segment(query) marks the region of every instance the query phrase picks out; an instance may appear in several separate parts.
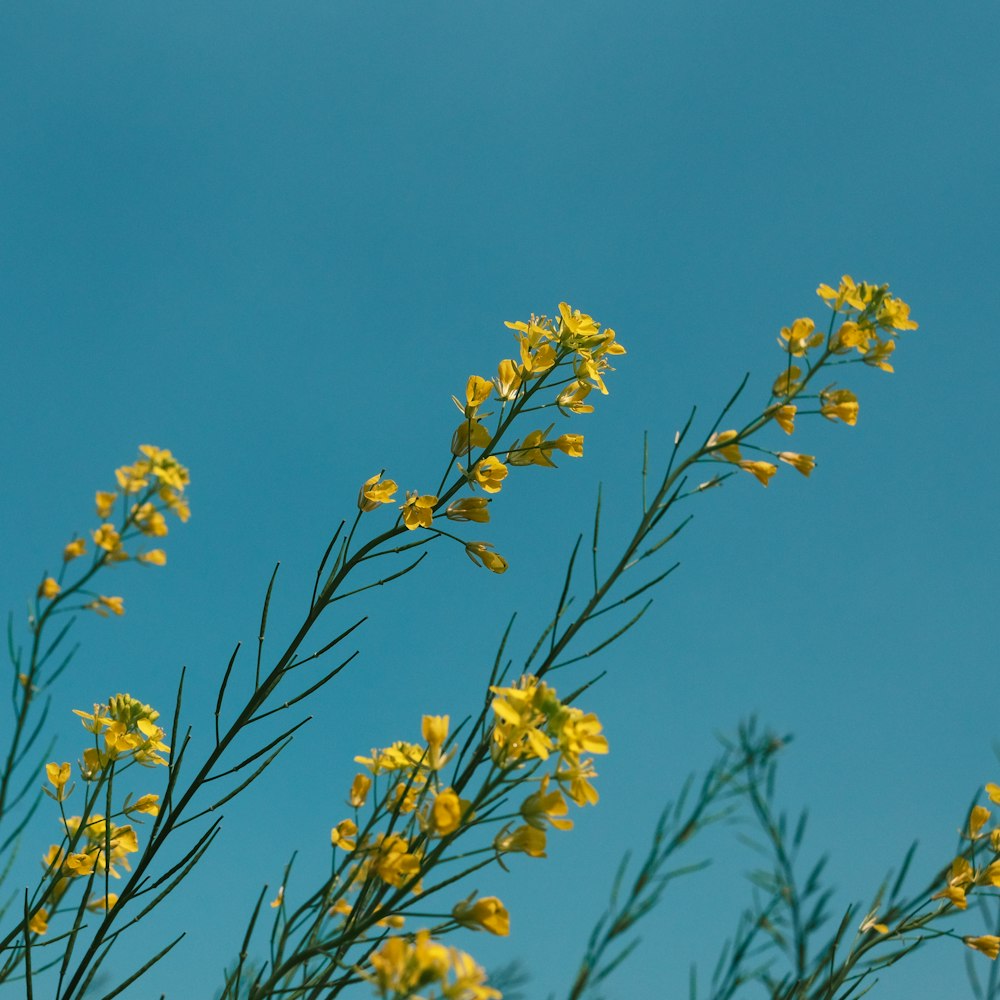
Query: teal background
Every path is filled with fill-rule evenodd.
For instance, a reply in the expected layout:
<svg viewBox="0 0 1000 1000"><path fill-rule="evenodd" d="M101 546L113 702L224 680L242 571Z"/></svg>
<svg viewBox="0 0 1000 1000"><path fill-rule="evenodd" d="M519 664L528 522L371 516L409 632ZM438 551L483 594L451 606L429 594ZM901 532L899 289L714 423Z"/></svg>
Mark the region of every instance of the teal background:
<svg viewBox="0 0 1000 1000"><path fill-rule="evenodd" d="M531 973L527 997L564 996L622 852L643 849L662 804L715 754L715 737L751 713L795 739L780 768L782 802L811 810L809 858L828 850L837 908L867 900L916 837L915 886L949 861L972 793L1000 773L996 754L996 465L998 118L998 8L983 3L623 3L7 3L0 12L0 292L4 315L0 509L3 603L19 616L42 571L56 568L64 541L92 525L92 496L144 441L169 448L192 469L192 521L171 531L166 569L116 568L127 617L79 623L83 649L53 703L54 759L75 759L83 734L70 712L123 689L167 711L183 663L196 750L208 745L216 685L236 640L253 646L266 579L281 559L270 629L276 643L295 629L330 531L353 511L358 484L383 466L404 488L432 489L456 419L449 396L513 352L503 321L554 310L563 298L614 328L628 349L597 408L568 428L587 434L585 459L512 474L483 532L512 563L503 578L475 570L460 551L437 545L417 575L366 600L359 659L308 708L314 719L253 793L227 806L223 837L180 895L124 942L110 973L127 973L183 928L189 938L127 997L210 997L238 946L247 909L298 849L292 897L325 870L330 826L342 817L355 754L418 733L421 712L462 715L476 707L501 628L517 609L516 649L526 652L557 598L565 559L603 481L608 546L625 537L637 513L643 431L660 465L691 404L712 415L747 370L754 372L745 412L765 394L782 361L773 339L794 317L824 313L812 290L844 274L893 285L921 326L900 338L895 374L848 370L862 405L857 428L807 421L789 444L819 457L809 482L785 467L766 492L747 476L697 500L695 520L664 558L683 560L643 624L593 666L609 673L584 701L602 717L613 753L599 762L601 801L569 834L551 836L548 861L520 860L479 880L513 912L508 942L469 936L461 943L491 967L516 957ZM642 928L644 944L607 985L607 998L685 996L691 962L706 975L750 894L744 875L755 863L729 826L693 843L685 860L714 856L713 867L676 884ZM967 996L961 943L943 940L886 973L875 997ZM36 878L35 858L57 835L52 807L42 807L8 887ZM954 921L958 934L990 931L972 913Z"/></svg>

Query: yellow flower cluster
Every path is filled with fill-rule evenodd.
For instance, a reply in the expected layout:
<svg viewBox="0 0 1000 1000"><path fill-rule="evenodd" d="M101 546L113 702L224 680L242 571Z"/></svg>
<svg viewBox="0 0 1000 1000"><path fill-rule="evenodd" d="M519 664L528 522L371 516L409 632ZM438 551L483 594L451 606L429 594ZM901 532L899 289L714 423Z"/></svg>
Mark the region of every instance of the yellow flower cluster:
<svg viewBox="0 0 1000 1000"><path fill-rule="evenodd" d="M84 822L80 816L75 816L63 821L69 838L75 838L80 831L84 842L81 850L67 853L57 845L52 845L42 860L46 868L55 875L67 878L73 878L105 873L116 879L122 877L115 866L119 865L127 871L131 869L127 855L138 852L138 841L134 828L130 825L120 826L107 822L102 815L93 814Z"/></svg>
<svg viewBox="0 0 1000 1000"><path fill-rule="evenodd" d="M502 993L486 985L486 974L469 955L453 947L448 947L433 940L428 929L418 930L412 940L404 937L390 937L368 958L372 972L362 972L363 976L377 988L383 1000L400 1000L410 998L424 997L428 1000L500 1000Z"/></svg>
<svg viewBox="0 0 1000 1000"><path fill-rule="evenodd" d="M167 765L167 761L162 754L170 752L170 748L163 742L164 730L155 724L160 713L126 694L113 696L106 705L95 704L92 713L73 710L83 721L84 728L96 736L100 734L103 738L101 746L88 747L84 752L81 774L85 780L92 780L112 762L126 757L145 766Z"/></svg>
<svg viewBox="0 0 1000 1000"><path fill-rule="evenodd" d="M626 353L612 329L604 329L591 317L562 302L556 318L533 315L529 321L506 322L517 338L519 359L506 358L499 363L496 377L490 380L474 374L468 378L463 399L452 397L463 418L452 434L450 450L454 457L469 456L469 468L459 467L471 489L481 488L488 494L500 493L510 465L554 467L553 453L559 451L571 457L582 457L584 441L582 434L565 434L549 437L553 427L533 430L505 450L506 463L490 451L498 446L499 431L494 433L482 422L492 414L481 411L493 394L504 405L525 401L532 390L530 383L563 366L572 370L552 403L565 415L592 412L594 407L584 401L594 388L607 395L604 377L610 370L609 357ZM405 529L431 528L441 499L437 495L408 491L398 509ZM356 502L362 514L392 503L399 486L379 473L363 482ZM467 497L451 503L443 513L453 521L488 522L487 498ZM505 572L509 564L485 542L470 542L465 549L473 562L499 574ZM478 460L470 461L474 450L485 452Z"/></svg>
<svg viewBox="0 0 1000 1000"><path fill-rule="evenodd" d="M802 393L807 380L820 367L836 356L856 351L864 363L888 372L894 371L888 360L895 349L895 336L899 331L917 329L917 324L909 319L909 305L889 295L887 285L858 284L845 274L837 291L822 283L816 292L834 311L829 333L817 332L814 319L802 316L780 330L778 344L789 355L789 363L774 381L771 392L773 402L763 415L790 435L794 432L798 406L790 401ZM744 458L739 447L745 432L729 429L712 435L705 445L705 452L716 459L730 463L754 476L765 488L779 469L772 461ZM853 426L857 423L859 408L857 397L851 390L829 386L819 391L819 413L827 419ZM769 452L777 459L808 477L816 466L815 456L790 451ZM802 358L809 374L804 376L802 367L791 363L791 358ZM844 321L835 329L837 318Z"/></svg>
<svg viewBox="0 0 1000 1000"><path fill-rule="evenodd" d="M529 796L519 808L525 824L511 831L507 827L495 838L494 845L500 852L522 852L534 857L545 856L546 826L568 830L573 822L562 818L569 811L563 793L579 806L596 803L599 795L590 780L596 776L592 760L583 755L608 753L608 744L597 716L560 702L554 689L527 673L514 686L490 688L496 696L492 703L495 719L491 741L491 753L496 764L505 769L521 766L532 761L547 761L554 753L558 758L554 774L542 776L539 790ZM548 788L552 775L559 787L550 792Z"/></svg>
<svg viewBox="0 0 1000 1000"><path fill-rule="evenodd" d="M132 558L145 565L164 566L168 560L162 547L128 553L122 543L134 532L150 538L160 538L169 534L164 512L172 513L185 523L190 517L190 509L183 492L189 482L189 471L175 459L169 450L142 444L139 449L141 457L132 465L119 467L115 473L119 488L114 491L98 490L95 495L96 513L101 522L90 534L97 553L96 565L117 563ZM83 607L103 617L124 614L123 597L98 595ZM87 552L87 538L77 536L63 547L63 561L66 565ZM62 585L54 577L46 577L38 587L37 597L50 600L62 593ZM118 526L110 520L120 498L124 509Z"/></svg>

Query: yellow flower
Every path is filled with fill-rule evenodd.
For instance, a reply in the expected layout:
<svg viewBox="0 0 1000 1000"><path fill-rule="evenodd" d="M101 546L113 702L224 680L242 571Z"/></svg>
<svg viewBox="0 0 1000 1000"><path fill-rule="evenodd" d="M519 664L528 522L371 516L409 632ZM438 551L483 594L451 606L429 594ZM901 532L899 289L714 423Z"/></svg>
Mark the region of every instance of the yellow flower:
<svg viewBox="0 0 1000 1000"><path fill-rule="evenodd" d="M864 919L859 928L859 933L865 933L871 929L882 935L887 934L889 929L885 923L877 922L877 910L873 910Z"/></svg>
<svg viewBox="0 0 1000 1000"><path fill-rule="evenodd" d="M781 372L773 384L772 389L772 395L778 397L786 397L792 395L800 386L798 380L802 374L801 369L793 365Z"/></svg>
<svg viewBox="0 0 1000 1000"><path fill-rule="evenodd" d="M510 449L507 456L507 460L511 465L524 466L533 464L545 467L556 467L550 459L553 443L545 440L545 431L536 430L531 432L525 437L523 442L516 441Z"/></svg>
<svg viewBox="0 0 1000 1000"><path fill-rule="evenodd" d="M49 793L56 801L61 802L65 801L71 790L67 790L66 786L71 778L72 771L70 763L57 764L53 762L45 765L46 777L56 790L54 794Z"/></svg>
<svg viewBox="0 0 1000 1000"><path fill-rule="evenodd" d="M139 451L147 457L148 462L139 464L148 465L152 473L158 480L161 485L178 490L183 490L190 480L188 470L177 461L169 450L150 445L141 445Z"/></svg>
<svg viewBox="0 0 1000 1000"><path fill-rule="evenodd" d="M509 914L503 903L496 897L483 897L475 900L469 899L461 901L453 907L452 916L460 925L473 930L485 930L497 936L508 936L510 928Z"/></svg>
<svg viewBox="0 0 1000 1000"><path fill-rule="evenodd" d="M114 893L108 893L107 895L93 900L87 903L87 909L91 911L105 911L109 910L115 906L119 898L118 894Z"/></svg>
<svg viewBox="0 0 1000 1000"><path fill-rule="evenodd" d="M775 421L785 433L791 435L794 430L794 420L797 410L795 405L788 404L778 407L773 411L772 416Z"/></svg>
<svg viewBox="0 0 1000 1000"><path fill-rule="evenodd" d="M817 294L829 302L833 301L835 310L840 310L845 303L860 311L864 310L867 301L874 289L863 282L859 287L848 274L841 277L840 287L836 291L826 284L821 284L817 289Z"/></svg>
<svg viewBox="0 0 1000 1000"><path fill-rule="evenodd" d="M518 367L512 359L505 359L498 364L498 375L494 380L498 397L503 401L509 401L515 399L522 384L522 380Z"/></svg>
<svg viewBox="0 0 1000 1000"><path fill-rule="evenodd" d="M577 310L573 310L568 303L560 302L559 308L564 330L578 338L591 338L597 336L599 329L599 325L592 317Z"/></svg>
<svg viewBox="0 0 1000 1000"><path fill-rule="evenodd" d="M722 459L737 464L741 459L741 454L737 443L732 443L738 436L738 432L734 430L728 430L713 434L706 443L705 450L710 452L714 458Z"/></svg>
<svg viewBox="0 0 1000 1000"><path fill-rule="evenodd" d="M833 336L831 347L838 354L854 349L861 353L868 351L873 332L869 326L863 326L849 319L843 323Z"/></svg>
<svg viewBox="0 0 1000 1000"><path fill-rule="evenodd" d="M599 794L589 779L597 776L590 760L569 763L562 763L556 771L556 780L563 786L571 800L579 806L596 804L599 800Z"/></svg>
<svg viewBox="0 0 1000 1000"><path fill-rule="evenodd" d="M38 598L52 599L60 593L61 588L58 582L53 577L46 577L39 586L37 593Z"/></svg>
<svg viewBox="0 0 1000 1000"><path fill-rule="evenodd" d="M535 828L544 830L547 823L559 830L572 829L573 820L563 818L568 812L568 806L560 789L548 792L550 776L545 774L542 779L539 789L527 797L520 807L520 812L527 824Z"/></svg>
<svg viewBox="0 0 1000 1000"><path fill-rule="evenodd" d="M372 749L372 757L356 756L353 760L366 766L370 772L376 775L402 770L409 770L420 765L425 755L424 748L416 744L407 743L403 741L398 741L390 747L383 749Z"/></svg>
<svg viewBox="0 0 1000 1000"><path fill-rule="evenodd" d="M32 934L43 935L48 931L48 911L41 907L31 918L28 924L28 929Z"/></svg>
<svg viewBox="0 0 1000 1000"><path fill-rule="evenodd" d="M820 395L822 405L820 411L823 416L831 420L841 420L846 424L852 426L856 425L859 409L857 398L850 390L844 389L840 390L823 390Z"/></svg>
<svg viewBox="0 0 1000 1000"><path fill-rule="evenodd" d="M284 898L284 886L280 886L276 896L269 904L271 908L278 908L283 904Z"/></svg>
<svg viewBox="0 0 1000 1000"><path fill-rule="evenodd" d="M86 550L86 543L84 538L76 538L65 546L63 552L63 558L64 562L70 561L84 554Z"/></svg>
<svg viewBox="0 0 1000 1000"><path fill-rule="evenodd" d="M412 494L407 490L407 500L400 507L404 524L407 529L412 530L422 526L427 528L431 527L434 507L438 501L438 497L431 495L418 495L414 490Z"/></svg>
<svg viewBox="0 0 1000 1000"><path fill-rule="evenodd" d="M519 373L522 379L536 377L551 369L556 364L557 356L555 348L550 343L543 343L535 347L527 337L521 337L520 342L520 351L522 366Z"/></svg>
<svg viewBox="0 0 1000 1000"><path fill-rule="evenodd" d="M409 842L397 834L384 835L379 833L371 863L375 873L383 881L398 888L412 880L418 874L420 865L419 857L409 851Z"/></svg>
<svg viewBox="0 0 1000 1000"><path fill-rule="evenodd" d="M332 828L331 833L331 842L334 847L339 847L344 850L349 852L354 850L356 846L356 839L358 831L357 825L351 819L345 819Z"/></svg>
<svg viewBox="0 0 1000 1000"><path fill-rule="evenodd" d="M163 485L158 491L159 498L166 504L167 508L177 516L182 523L186 523L190 516L190 509L187 501L172 489Z"/></svg>
<svg viewBox="0 0 1000 1000"><path fill-rule="evenodd" d="M360 808L364 806L371 786L371 778L364 774L358 773L353 780L349 796L349 804L355 808Z"/></svg>
<svg viewBox="0 0 1000 1000"><path fill-rule="evenodd" d="M367 512L375 509L381 504L387 504L393 502L393 496L398 488L396 483L391 480L382 481L380 472L366 480L360 489L357 503L360 511Z"/></svg>
<svg viewBox="0 0 1000 1000"><path fill-rule="evenodd" d="M757 461L745 460L737 463L739 467L752 474L763 486L767 487L770 479L777 471L777 467L772 463L764 461Z"/></svg>
<svg viewBox="0 0 1000 1000"><path fill-rule="evenodd" d="M114 614L119 616L124 615L123 598L119 596L99 596L96 600L84 605L84 609L93 611L102 617L108 617L109 611Z"/></svg>
<svg viewBox="0 0 1000 1000"><path fill-rule="evenodd" d="M552 443L556 448L571 457L582 457L584 439L583 435L577 434L564 434L556 438Z"/></svg>
<svg viewBox="0 0 1000 1000"><path fill-rule="evenodd" d="M168 529L164 516L149 502L139 505L134 505L131 512L132 518L142 533L148 536L162 537L168 534Z"/></svg>
<svg viewBox="0 0 1000 1000"><path fill-rule="evenodd" d="M502 574L508 569L508 563L503 557L496 553L491 551L492 547L491 543L477 542L470 542L465 545L467 555L474 563L479 562L493 573Z"/></svg>
<svg viewBox="0 0 1000 1000"><path fill-rule="evenodd" d="M980 936L967 936L963 937L964 943L971 948L980 952L986 955L992 960L996 960L1000 952L1000 936L990 935L984 935Z"/></svg>
<svg viewBox="0 0 1000 1000"><path fill-rule="evenodd" d="M985 784L985 790L990 800L1000 805L1000 785L992 783Z"/></svg>
<svg viewBox="0 0 1000 1000"><path fill-rule="evenodd" d="M880 327L898 330L912 330L918 328L918 324L909 319L909 306L901 300L886 296L882 301L878 310L878 323Z"/></svg>
<svg viewBox="0 0 1000 1000"><path fill-rule="evenodd" d="M593 387L590 383L578 380L569 384L559 395L556 400L557 405L562 409L577 413L590 413L594 411L594 406L585 403L586 396L591 392Z"/></svg>
<svg viewBox="0 0 1000 1000"><path fill-rule="evenodd" d="M492 439L490 431L477 420L466 418L454 431L451 443L451 451L453 455L459 456L467 453L474 448L486 448Z"/></svg>
<svg viewBox="0 0 1000 1000"><path fill-rule="evenodd" d="M495 456L490 456L474 464L470 472L471 481L481 486L487 493L500 493L502 483L508 472L507 467Z"/></svg>
<svg viewBox="0 0 1000 1000"><path fill-rule="evenodd" d="M445 511L447 517L452 520L459 521L471 521L479 523L487 523L489 519L489 513L487 507L490 499L478 497L468 497L453 502Z"/></svg>
<svg viewBox="0 0 1000 1000"><path fill-rule="evenodd" d="M167 557L165 551L161 549L154 549L147 552L142 552L137 554L136 558L141 563L159 566L164 566L167 561Z"/></svg>
<svg viewBox="0 0 1000 1000"><path fill-rule="evenodd" d="M96 545L109 553L114 551L120 547L120 536L111 523L104 523L100 528L93 531L92 536Z"/></svg>
<svg viewBox="0 0 1000 1000"><path fill-rule="evenodd" d="M442 754L442 748L447 739L450 720L449 715L439 716L423 715L422 720L422 735L428 746L425 764L431 770L440 770L452 754Z"/></svg>
<svg viewBox="0 0 1000 1000"><path fill-rule="evenodd" d="M815 333L815 322L809 318L800 318L795 320L790 328L782 328L779 344L793 356L798 357L804 357L810 348L817 346L824 341L823 333Z"/></svg>
<svg viewBox="0 0 1000 1000"><path fill-rule="evenodd" d="M978 839L982 836L981 829L989 819L991 814L989 809L981 805L977 805L971 810L968 822L968 837L972 840Z"/></svg>
<svg viewBox="0 0 1000 1000"><path fill-rule="evenodd" d="M460 798L450 787L438 793L431 804L428 826L431 832L438 836L447 836L458 830L464 820L469 818L470 802Z"/></svg>
<svg viewBox="0 0 1000 1000"><path fill-rule="evenodd" d="M159 813L159 795L155 794L144 794L138 799L126 808L127 813L140 813L156 817Z"/></svg>
<svg viewBox="0 0 1000 1000"><path fill-rule="evenodd" d="M463 411L467 417L473 417L481 405L488 399L494 386L491 382L473 374L468 378L466 389L466 405Z"/></svg>
<svg viewBox="0 0 1000 1000"><path fill-rule="evenodd" d="M497 835L494 841L495 848L501 852L517 852L524 853L531 857L546 857L546 832L526 824L515 829L512 833L508 833L506 827Z"/></svg>
<svg viewBox="0 0 1000 1000"><path fill-rule="evenodd" d="M138 492L149 485L148 476L152 468L150 462L140 461L132 466L123 466L117 469L115 475L120 487L126 494Z"/></svg>
<svg viewBox="0 0 1000 1000"><path fill-rule="evenodd" d="M896 346L895 341L891 340L882 341L880 340L863 355L863 362L867 365L878 368L889 373L894 371L893 366L889 363L888 359L894 351Z"/></svg>
<svg viewBox="0 0 1000 1000"><path fill-rule="evenodd" d="M793 466L793 467L807 478L815 467L815 456L782 451L778 453L778 458L782 461Z"/></svg>
<svg viewBox="0 0 1000 1000"><path fill-rule="evenodd" d="M112 509L117 498L117 492L96 491L95 500L97 515L100 519L105 520L109 517Z"/></svg>

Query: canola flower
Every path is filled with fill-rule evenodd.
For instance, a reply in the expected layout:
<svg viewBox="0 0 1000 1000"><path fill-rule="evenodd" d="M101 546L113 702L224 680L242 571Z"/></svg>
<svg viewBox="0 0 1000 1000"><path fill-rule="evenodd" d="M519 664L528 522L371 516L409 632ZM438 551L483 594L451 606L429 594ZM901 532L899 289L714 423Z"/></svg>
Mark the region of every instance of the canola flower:
<svg viewBox="0 0 1000 1000"><path fill-rule="evenodd" d="M714 428L691 454L672 468L644 512L630 549L607 575L599 579L595 549L593 594L576 617L561 618L568 606L563 595L540 666L512 681L494 673L483 713L453 733L448 715L424 715L420 743L400 741L355 759L363 768L351 782L344 804L354 812L330 826L331 875L303 899L286 876L270 904L277 918L270 968L254 980L260 996L273 995L319 960L340 985L362 977L384 998L499 998L471 957L437 940L458 927L507 936L512 917L498 897L474 892L455 902L452 884L518 853L535 860L548 856L548 833L573 829L569 809L598 803L594 758L609 751L598 716L560 699L545 674L572 661L559 658L623 573L646 558L636 552L673 502L722 483L728 471L682 493L685 470L700 462L724 463L768 486L784 464L808 478L817 466L814 455L762 446L756 436L772 424L786 436L799 433L803 417L815 415L853 427L861 406L851 388L813 384L820 369L857 362L889 373L899 333L915 329L908 306L878 286L843 277L837 289L822 284L817 292L833 313L825 335L811 317L801 317L782 327L777 341L788 359L760 413L741 427ZM361 482L354 525L341 537L338 529L320 565L306 626L269 674L258 667L244 720L272 713L263 707L291 670L321 655L299 657L297 643L332 602L397 578L417 564L348 591L343 582L377 556L398 554L442 537L462 545L473 564L501 575L509 565L491 543L455 535L465 523L490 524L493 504L535 468L554 469L560 457L583 458L585 436L540 418L522 427L525 413L548 408L552 416L575 421L596 410L592 402L609 391L612 358L626 353L613 331L564 302L555 316L507 323L517 347L497 365L495 378L470 375L455 402L462 420L441 443L444 476L403 491L383 470ZM126 561L165 566L166 550L130 544L167 536L170 515L186 521L188 473L166 450L144 445L136 462L116 470L117 489L95 493L96 527L64 545L61 573L41 576L36 599L54 608L76 592L92 599L81 606L103 616L124 614L124 598L85 591L63 574L91 551L94 570ZM81 876L120 879L122 893L91 894L84 907L105 914L97 940L133 898L145 856L133 876L126 875L140 853L134 823L169 815L164 830L186 809L197 785L215 777L214 768L243 723L221 729L216 712L216 744L186 792L174 795L168 815L154 792L127 798L113 815L86 808L63 818L65 840L45 854L46 888L35 896L27 930L39 936L58 918L61 898ZM92 738L76 770L82 792L104 787L132 764L167 767L170 751L154 710L124 695L78 713ZM963 909L968 894L1000 886L1000 859L977 865L964 855L951 862L943 889L933 896L942 911ZM77 792L72 764L53 762L45 766L46 792L61 808ZM990 811L976 806L966 823L971 852L1000 847L1000 830L987 831ZM872 910L859 932L874 941L908 931L892 910ZM968 947L996 958L992 935L965 936ZM396 523L365 538L364 531L388 508ZM240 995L243 959L226 985L225 998ZM436 925L397 935L411 918L436 919ZM22 689L31 690L32 675L25 672Z"/></svg>

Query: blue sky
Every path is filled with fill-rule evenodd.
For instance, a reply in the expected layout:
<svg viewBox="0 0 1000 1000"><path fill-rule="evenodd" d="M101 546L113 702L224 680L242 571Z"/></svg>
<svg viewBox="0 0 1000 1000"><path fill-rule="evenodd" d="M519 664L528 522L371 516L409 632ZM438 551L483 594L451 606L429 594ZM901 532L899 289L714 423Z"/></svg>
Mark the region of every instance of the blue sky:
<svg viewBox="0 0 1000 1000"><path fill-rule="evenodd" d="M749 370L757 401L782 362L773 339L794 317L822 312L813 289L844 274L890 284L921 324L899 347L894 376L863 369L852 382L863 406L858 427L805 425L794 443L820 463L808 482L787 469L765 491L748 477L702 498L673 555L683 562L641 627L603 657L608 676L589 694L613 745L601 768L601 802L539 862L520 864L481 887L508 902L515 926L509 942L465 941L486 963L518 957L532 971L530 997L564 994L621 852L643 847L662 803L714 755L715 736L751 713L796 738L781 767L782 802L811 808L813 851L829 850L839 904L866 900L915 837L920 880L950 860L955 832L977 786L1000 777L994 704L998 475L990 450L996 380L998 151L997 8L982 4L623 3L228 3L8 5L0 14L0 293L4 306L2 553L4 603L16 612L71 533L90 526L92 496L144 441L171 448L192 470L192 521L167 539L170 565L158 572L121 567L126 618L81 624L82 651L54 706L60 760L75 755L81 733L69 711L121 690L166 707L184 663L196 739L208 740L215 686L235 641L255 637L261 597L275 560L282 561L270 625L276 636L293 630L329 531L353 509L358 483L383 466L401 485L430 489L455 420L449 396L513 350L504 322L571 302L617 330L628 350L595 414L582 418L586 458L524 473L494 504L489 536L512 566L497 578L441 547L411 580L373 598L358 661L320 697L282 767L228 810L222 843L189 884L190 903L170 907L123 951L123 965L186 925L192 941L165 961L155 987L171 996L211 996L262 881L277 883L289 852L321 867L359 751L418 734L421 712L463 714L477 703L499 632L517 609L523 650L557 597L563 562L603 482L609 543L636 517L643 431L658 463L692 404L710 414ZM608 985L608 997L685 996L690 961L709 965L747 898L749 859L727 829L691 849L690 861L714 853L715 866L677 886L644 928L645 944ZM961 945L942 941L886 976L875 996L961 996ZM50 843L53 817L33 825L22 864Z"/></svg>

